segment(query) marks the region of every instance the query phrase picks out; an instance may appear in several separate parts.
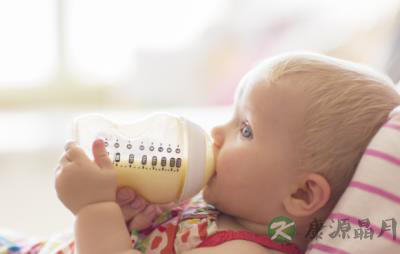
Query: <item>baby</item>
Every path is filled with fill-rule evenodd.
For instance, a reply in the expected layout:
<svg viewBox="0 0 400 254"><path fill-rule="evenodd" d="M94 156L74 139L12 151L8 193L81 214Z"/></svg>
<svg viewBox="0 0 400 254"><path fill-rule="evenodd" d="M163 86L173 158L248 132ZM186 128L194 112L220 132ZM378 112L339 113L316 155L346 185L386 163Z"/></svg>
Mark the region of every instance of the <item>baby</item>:
<svg viewBox="0 0 400 254"><path fill-rule="evenodd" d="M123 188L117 192L116 176L101 140L95 141L93 145L94 162L74 143L68 143L57 170L56 187L59 198L76 216L75 229L75 249L79 254L124 253L254 253L304 253L311 238L306 236L311 222L315 219L323 222L333 208L349 182L364 150L373 136L386 120L390 111L400 104L400 97L389 79L366 68L341 60L314 54L292 53L269 59L251 70L241 81L235 96L235 111L230 121L212 130L216 163L216 172L197 199L177 205L160 214L161 205L148 204L131 189ZM293 220L296 226L296 235L290 243L280 244L273 242L268 235L268 224L277 216L285 216Z"/></svg>

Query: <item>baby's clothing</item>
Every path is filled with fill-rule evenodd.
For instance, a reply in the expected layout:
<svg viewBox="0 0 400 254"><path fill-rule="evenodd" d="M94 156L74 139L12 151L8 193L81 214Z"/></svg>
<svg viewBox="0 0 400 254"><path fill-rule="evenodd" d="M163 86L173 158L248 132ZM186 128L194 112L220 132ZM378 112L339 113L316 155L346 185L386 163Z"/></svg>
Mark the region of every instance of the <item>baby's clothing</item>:
<svg viewBox="0 0 400 254"><path fill-rule="evenodd" d="M204 201L199 194L188 202L162 214L153 224L150 228L140 231L133 231L131 235L134 248L146 253L158 253L162 254L181 253L199 247L207 247L216 246L230 240L246 240L255 242L265 247L281 251L284 253L301 253L297 247L292 244L279 244L274 242L267 236L260 235L246 231L238 231L228 230L218 231L216 221L220 212L214 207Z"/></svg>
<svg viewBox="0 0 400 254"><path fill-rule="evenodd" d="M74 254L74 235L72 229L70 229L64 232L57 234L46 240L38 238L31 237L27 237L16 232L10 231L11 230L0 229L0 254Z"/></svg>
<svg viewBox="0 0 400 254"><path fill-rule="evenodd" d="M267 248L278 250L284 253L291 253L296 254L301 253L297 247L290 243L284 244L279 244L272 241L268 236L260 235L246 231L240 231L226 230L218 231L216 221L220 212L214 207L206 203L199 194L188 202L184 203L177 207L160 215L156 220L151 227L145 229L140 231L134 230L131 233L132 245L133 249L137 249L143 253L159 254L169 254L182 253L195 248L216 246L230 240L248 240L259 244ZM13 242L20 246L20 252L12 252L0 246L0 254L22 253L37 254L74 254L73 232L64 234L60 234L47 241L28 241L21 239Z"/></svg>

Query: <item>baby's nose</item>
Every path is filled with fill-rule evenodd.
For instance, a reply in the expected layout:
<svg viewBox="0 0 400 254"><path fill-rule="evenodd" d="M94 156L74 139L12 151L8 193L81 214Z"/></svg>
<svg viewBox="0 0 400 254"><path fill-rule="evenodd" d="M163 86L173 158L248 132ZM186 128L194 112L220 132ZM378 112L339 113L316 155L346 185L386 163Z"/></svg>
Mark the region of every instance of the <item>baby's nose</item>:
<svg viewBox="0 0 400 254"><path fill-rule="evenodd" d="M212 129L211 134L213 141L214 145L218 148L222 147L223 141L222 127L218 126Z"/></svg>

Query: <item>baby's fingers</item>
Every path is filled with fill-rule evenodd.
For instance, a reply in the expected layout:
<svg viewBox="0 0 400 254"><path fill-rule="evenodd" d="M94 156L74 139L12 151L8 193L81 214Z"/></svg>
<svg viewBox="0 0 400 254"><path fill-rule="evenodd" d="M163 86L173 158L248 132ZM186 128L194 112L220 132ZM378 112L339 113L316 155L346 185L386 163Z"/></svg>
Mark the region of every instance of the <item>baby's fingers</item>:
<svg viewBox="0 0 400 254"><path fill-rule="evenodd" d="M121 206L126 204L129 203L135 199L136 195L135 191L132 188L128 187L121 187L117 189L117 193L116 197L117 203Z"/></svg>
<svg viewBox="0 0 400 254"><path fill-rule="evenodd" d="M67 156L65 151L62 155L62 156L59 161L59 166L63 166L71 162L69 158Z"/></svg>
<svg viewBox="0 0 400 254"><path fill-rule="evenodd" d="M70 141L66 143L64 147L65 152L62 155L56 168L55 167L55 172L57 173L63 168L72 162L73 158L75 158L74 152L71 152L70 149L76 144L72 141Z"/></svg>
<svg viewBox="0 0 400 254"><path fill-rule="evenodd" d="M177 206L178 204L175 202L171 202L169 203L159 204L158 207L158 209L160 212L161 213L165 211L170 210Z"/></svg>
<svg viewBox="0 0 400 254"><path fill-rule="evenodd" d="M113 167L111 160L109 159L107 151L105 147L104 141L100 139L96 139L98 140L95 140L92 146L92 150L95 162L100 168L107 169L112 169Z"/></svg>
<svg viewBox="0 0 400 254"><path fill-rule="evenodd" d="M146 206L146 202L140 197L136 197L134 201L130 203L122 205L120 205L125 221L129 221L138 214L143 211L143 210Z"/></svg>
<svg viewBox="0 0 400 254"><path fill-rule="evenodd" d="M150 226L156 217L157 216L156 209L156 205L149 205L141 212L136 215L131 221L128 226L130 230L141 230L146 228Z"/></svg>
<svg viewBox="0 0 400 254"><path fill-rule="evenodd" d="M63 168L69 163L71 162L67 159L67 158L65 153L64 153L59 161L59 162L55 169L54 170L54 171L57 176L61 170Z"/></svg>
<svg viewBox="0 0 400 254"><path fill-rule="evenodd" d="M69 142L67 142L65 146L65 159L69 161L74 161L88 159L85 153L75 142L71 141Z"/></svg>

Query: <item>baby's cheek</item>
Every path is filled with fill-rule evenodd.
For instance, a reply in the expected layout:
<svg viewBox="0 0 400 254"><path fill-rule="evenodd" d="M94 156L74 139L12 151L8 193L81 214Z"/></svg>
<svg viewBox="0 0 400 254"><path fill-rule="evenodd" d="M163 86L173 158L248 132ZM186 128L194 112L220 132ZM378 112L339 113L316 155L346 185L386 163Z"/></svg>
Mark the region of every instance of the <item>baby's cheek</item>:
<svg viewBox="0 0 400 254"><path fill-rule="evenodd" d="M226 173L228 171L232 164L232 160L233 160L229 155L229 153L223 152L222 151L219 155L216 166L217 174L217 175L221 175Z"/></svg>
<svg viewBox="0 0 400 254"><path fill-rule="evenodd" d="M230 156L233 154L229 154L228 153L224 154L221 154L219 159L217 163L217 178L221 178L218 180L223 180L222 184L225 185L233 181L235 178L240 177L241 171L243 172L243 163L240 158L240 156L238 157Z"/></svg>
<svg viewBox="0 0 400 254"><path fill-rule="evenodd" d="M221 151L219 158L220 161L227 166L227 168L239 167L243 166L243 164L246 159L245 157L247 157L243 150L244 149L239 149L234 147L231 149L226 149Z"/></svg>

